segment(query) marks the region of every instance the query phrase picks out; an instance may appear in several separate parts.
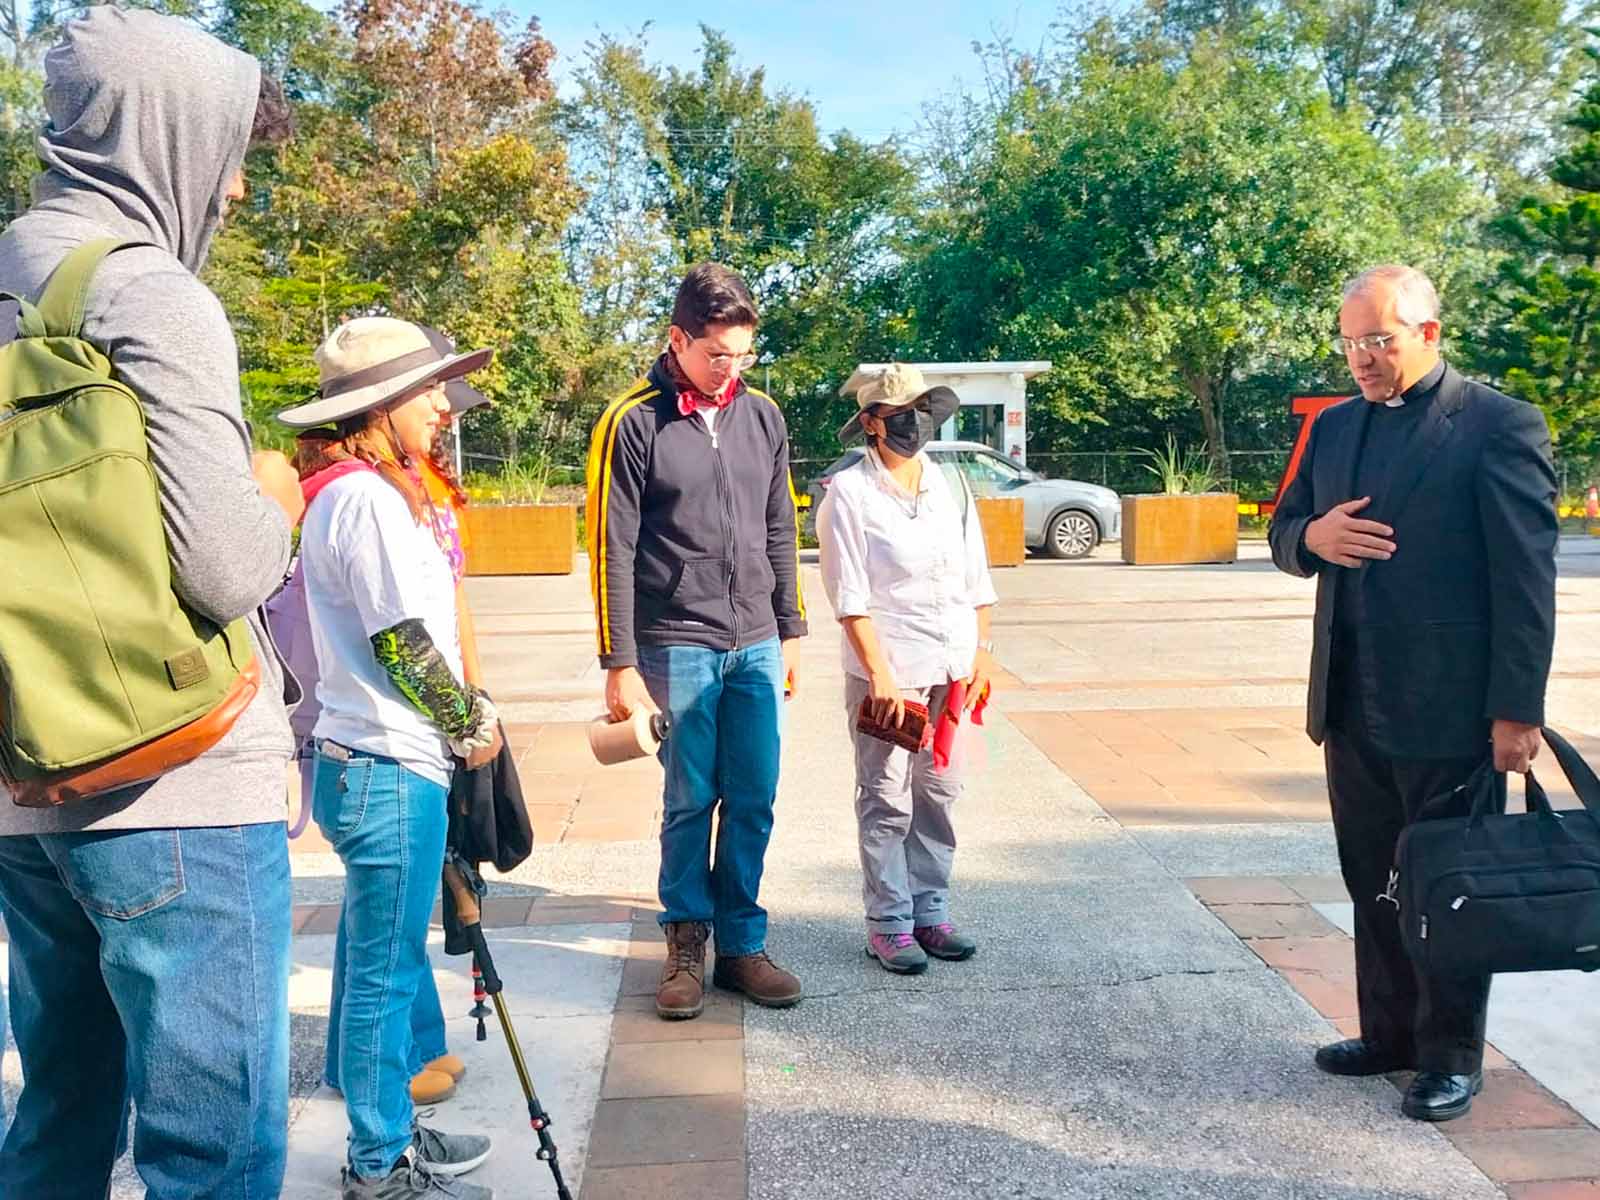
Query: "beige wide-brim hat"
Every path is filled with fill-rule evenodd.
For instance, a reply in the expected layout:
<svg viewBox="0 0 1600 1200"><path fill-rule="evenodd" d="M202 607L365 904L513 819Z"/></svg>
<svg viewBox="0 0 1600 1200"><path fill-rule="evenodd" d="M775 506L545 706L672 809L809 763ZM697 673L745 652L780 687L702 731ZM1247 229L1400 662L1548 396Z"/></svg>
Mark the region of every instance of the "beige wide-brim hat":
<svg viewBox="0 0 1600 1200"><path fill-rule="evenodd" d="M294 429L314 428L368 412L428 384L458 379L487 365L494 351L481 349L463 354L440 348L421 325L389 317L361 317L347 322L334 331L313 354L319 368L321 399L278 413L276 419Z"/></svg>
<svg viewBox="0 0 1600 1200"><path fill-rule="evenodd" d="M941 425L959 408L959 397L952 389L942 386L927 387L923 375L917 367L909 364L892 363L886 366L868 369L858 368L839 391L842 396L854 396L858 405L858 412L841 427L838 435L842 444L848 445L864 435L859 421L862 414L877 406L900 407L927 398L936 425Z"/></svg>

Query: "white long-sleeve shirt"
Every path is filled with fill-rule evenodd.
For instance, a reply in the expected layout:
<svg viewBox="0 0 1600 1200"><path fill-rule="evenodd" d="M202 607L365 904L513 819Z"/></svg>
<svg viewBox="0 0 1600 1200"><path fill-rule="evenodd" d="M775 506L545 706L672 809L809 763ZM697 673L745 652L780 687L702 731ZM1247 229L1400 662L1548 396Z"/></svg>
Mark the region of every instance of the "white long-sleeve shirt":
<svg viewBox="0 0 1600 1200"><path fill-rule="evenodd" d="M817 518L824 585L837 619L869 616L900 688L926 688L970 675L978 644L977 609L997 602L976 506L966 489L956 488L924 453L919 491L915 496L895 481L870 447L859 462L832 478ZM843 649L844 670L864 679L868 674L847 637Z"/></svg>

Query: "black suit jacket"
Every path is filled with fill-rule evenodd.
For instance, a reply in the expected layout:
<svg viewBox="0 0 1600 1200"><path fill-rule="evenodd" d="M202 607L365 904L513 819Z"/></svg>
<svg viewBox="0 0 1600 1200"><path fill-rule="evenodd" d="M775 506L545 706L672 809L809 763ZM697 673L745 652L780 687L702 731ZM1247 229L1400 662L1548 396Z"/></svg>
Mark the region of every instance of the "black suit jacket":
<svg viewBox="0 0 1600 1200"><path fill-rule="evenodd" d="M1397 549L1390 561L1368 560L1359 568L1362 609L1352 681L1359 687L1367 738L1385 753L1404 758L1464 757L1483 752L1490 719L1500 718L1540 725L1553 645L1558 523L1548 427L1539 409L1468 380L1449 367L1389 478L1359 515L1393 526ZM1278 505L1269 536L1275 564L1292 575L1319 578L1306 728L1320 744L1327 724L1329 668L1340 567L1323 561L1304 547L1306 525L1353 495L1358 452L1372 406L1359 397L1327 409L1315 419L1298 473Z"/></svg>

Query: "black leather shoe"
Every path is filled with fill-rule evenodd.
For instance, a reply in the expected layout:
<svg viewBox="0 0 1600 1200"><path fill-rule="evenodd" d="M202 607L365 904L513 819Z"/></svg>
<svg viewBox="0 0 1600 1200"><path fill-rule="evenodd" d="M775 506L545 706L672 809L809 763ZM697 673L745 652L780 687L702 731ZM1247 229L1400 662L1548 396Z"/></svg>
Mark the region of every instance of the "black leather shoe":
<svg viewBox="0 0 1600 1200"><path fill-rule="evenodd" d="M1483 1089L1483 1074L1481 1070L1470 1075L1435 1072L1419 1072L1403 1098L1402 1110L1408 1117L1431 1122L1448 1121L1465 1115L1471 1108L1474 1096Z"/></svg>
<svg viewBox="0 0 1600 1200"><path fill-rule="evenodd" d="M1408 1069L1414 1065L1403 1056L1370 1044L1359 1038L1355 1038L1321 1047L1316 1051L1315 1062L1318 1068L1329 1074L1344 1076L1372 1076Z"/></svg>

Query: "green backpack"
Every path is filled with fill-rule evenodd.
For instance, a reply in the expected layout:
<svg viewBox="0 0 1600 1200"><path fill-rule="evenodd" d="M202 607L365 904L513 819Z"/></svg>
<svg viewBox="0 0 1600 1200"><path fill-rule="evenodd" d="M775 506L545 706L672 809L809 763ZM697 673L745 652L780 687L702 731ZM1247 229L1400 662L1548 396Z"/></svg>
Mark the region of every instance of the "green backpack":
<svg viewBox="0 0 1600 1200"><path fill-rule="evenodd" d="M36 306L9 295L20 307L16 339L0 347L0 559L5 565L0 595L0 776L16 804L46 806L86 798L154 778L215 746L258 691L260 675L247 625L242 619L222 629L191 610L176 595L142 408L133 391L115 379L110 359L81 336L87 290L95 270L110 252L140 243L105 240L81 244L56 268Z"/></svg>

